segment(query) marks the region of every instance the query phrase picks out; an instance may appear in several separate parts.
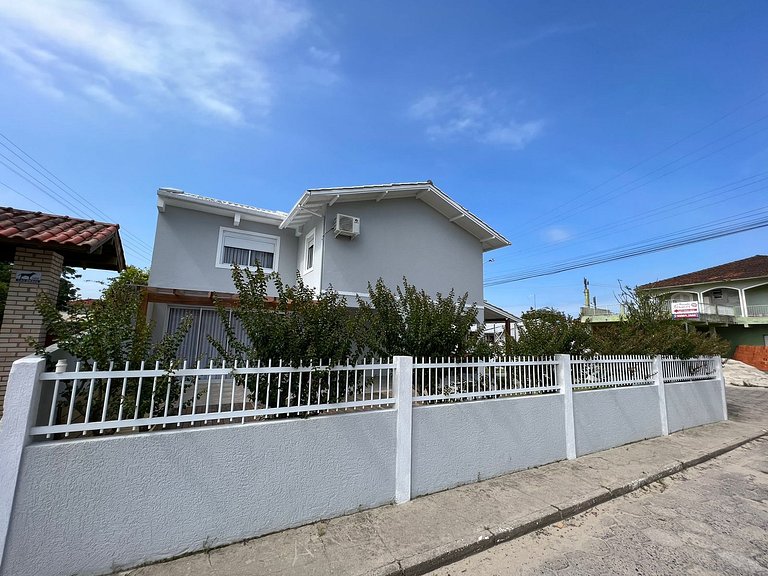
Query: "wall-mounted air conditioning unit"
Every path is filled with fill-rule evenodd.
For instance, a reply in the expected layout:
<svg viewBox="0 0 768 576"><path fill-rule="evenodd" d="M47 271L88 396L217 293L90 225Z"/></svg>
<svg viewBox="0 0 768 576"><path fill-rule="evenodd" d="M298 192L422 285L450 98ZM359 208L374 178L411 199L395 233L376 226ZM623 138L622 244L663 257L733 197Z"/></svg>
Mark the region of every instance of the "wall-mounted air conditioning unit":
<svg viewBox="0 0 768 576"><path fill-rule="evenodd" d="M343 236L353 238L360 234L360 218L342 214L337 214L334 227L334 233L336 237Z"/></svg>

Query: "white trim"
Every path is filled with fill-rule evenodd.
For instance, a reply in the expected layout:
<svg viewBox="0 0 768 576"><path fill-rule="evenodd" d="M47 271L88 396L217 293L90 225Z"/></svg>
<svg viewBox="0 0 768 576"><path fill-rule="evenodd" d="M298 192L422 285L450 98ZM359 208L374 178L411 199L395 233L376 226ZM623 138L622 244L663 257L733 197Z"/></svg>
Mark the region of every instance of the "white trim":
<svg viewBox="0 0 768 576"><path fill-rule="evenodd" d="M362 292L344 291L336 290L336 293L343 296L357 296L362 297L369 298L370 296L368 292Z"/></svg>
<svg viewBox="0 0 768 576"><path fill-rule="evenodd" d="M224 236L227 232L236 234L240 236L251 236L259 239L268 241L274 243L273 260L273 266L270 268L263 268L264 272L269 273L278 270L280 241L280 237L272 235L221 226L219 231L218 242L215 265L216 268L232 269L232 265L223 261ZM250 266L244 267L254 271L258 268Z"/></svg>
<svg viewBox="0 0 768 576"><path fill-rule="evenodd" d="M305 235L303 260L302 264L304 269L303 274L311 273L314 269L317 258L317 251L316 228L313 228ZM308 250L310 243L313 247L312 258L312 266L307 267L307 262Z"/></svg>

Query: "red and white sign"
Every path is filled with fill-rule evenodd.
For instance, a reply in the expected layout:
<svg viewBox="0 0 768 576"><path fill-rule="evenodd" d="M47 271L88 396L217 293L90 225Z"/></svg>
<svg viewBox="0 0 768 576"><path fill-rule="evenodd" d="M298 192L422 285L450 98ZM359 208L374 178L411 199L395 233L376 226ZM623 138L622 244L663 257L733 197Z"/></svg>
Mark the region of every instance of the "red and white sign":
<svg viewBox="0 0 768 576"><path fill-rule="evenodd" d="M687 302L671 302L671 309L673 317L677 319L691 318L698 319L699 317L699 306L697 301L691 301Z"/></svg>

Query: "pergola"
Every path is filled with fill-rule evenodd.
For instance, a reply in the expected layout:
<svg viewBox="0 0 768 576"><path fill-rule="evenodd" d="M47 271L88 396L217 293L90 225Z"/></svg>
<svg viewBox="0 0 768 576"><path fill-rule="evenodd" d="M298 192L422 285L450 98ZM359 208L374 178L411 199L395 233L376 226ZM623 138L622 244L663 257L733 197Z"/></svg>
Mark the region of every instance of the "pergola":
<svg viewBox="0 0 768 576"><path fill-rule="evenodd" d="M5 262L13 262L13 266L0 333L0 412L1 416L8 377L13 361L34 351L28 341L43 342L46 333L42 318L35 309L35 303L41 292L56 300L58 293L61 274L65 266L120 271L126 267L118 225L17 209L0 207L0 259Z"/></svg>

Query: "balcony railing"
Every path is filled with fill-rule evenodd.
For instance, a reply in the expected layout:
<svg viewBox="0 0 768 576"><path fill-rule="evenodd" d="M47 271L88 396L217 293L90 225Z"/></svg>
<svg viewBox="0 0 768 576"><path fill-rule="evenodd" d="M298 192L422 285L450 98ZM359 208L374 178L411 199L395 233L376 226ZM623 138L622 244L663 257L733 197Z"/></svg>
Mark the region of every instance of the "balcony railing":
<svg viewBox="0 0 768 576"><path fill-rule="evenodd" d="M739 306L735 308L735 316L744 317L768 317L768 305L748 305L746 308L746 314L742 314L742 308Z"/></svg>

